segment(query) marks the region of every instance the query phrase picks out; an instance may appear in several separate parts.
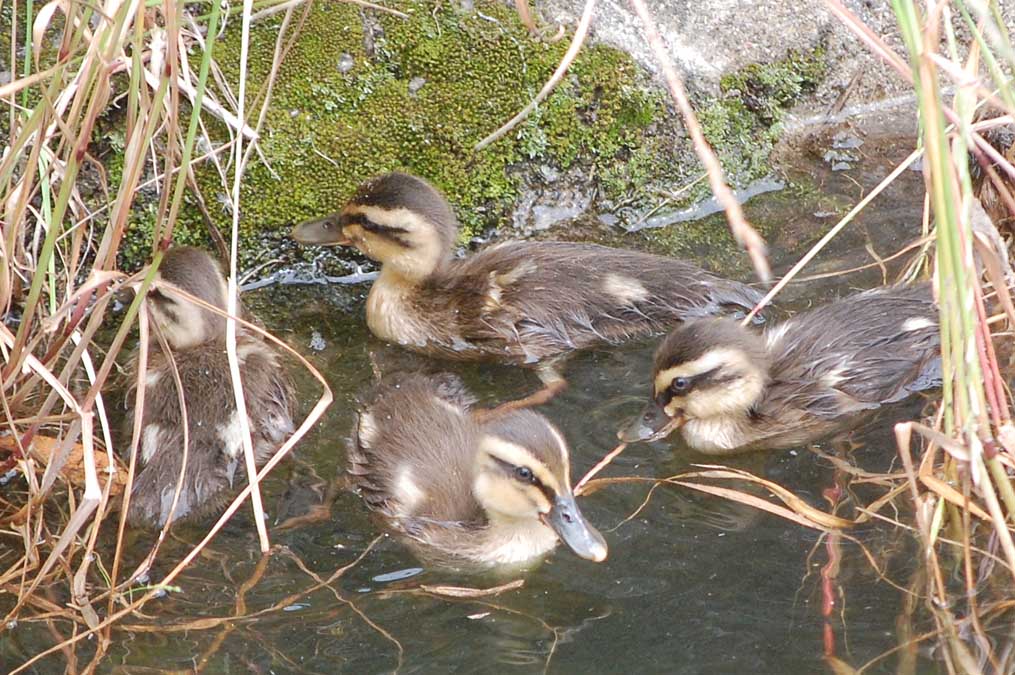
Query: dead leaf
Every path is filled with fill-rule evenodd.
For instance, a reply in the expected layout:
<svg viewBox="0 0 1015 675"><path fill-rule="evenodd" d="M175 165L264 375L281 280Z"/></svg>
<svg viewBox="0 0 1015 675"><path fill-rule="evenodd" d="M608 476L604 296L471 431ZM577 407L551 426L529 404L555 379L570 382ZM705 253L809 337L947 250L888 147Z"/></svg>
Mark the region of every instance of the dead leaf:
<svg viewBox="0 0 1015 675"><path fill-rule="evenodd" d="M85 481L83 450L81 444L74 444L63 468L61 474L68 483L76 487L84 487ZM51 458L58 449L61 442L57 439L37 434L33 439L28 450L31 456L46 467ZM113 481L110 492L112 497L122 495L126 484L127 468L115 455ZM100 484L104 488L110 475L108 456L103 452L95 452L96 469ZM0 437L0 452L15 452L16 444L12 436Z"/></svg>

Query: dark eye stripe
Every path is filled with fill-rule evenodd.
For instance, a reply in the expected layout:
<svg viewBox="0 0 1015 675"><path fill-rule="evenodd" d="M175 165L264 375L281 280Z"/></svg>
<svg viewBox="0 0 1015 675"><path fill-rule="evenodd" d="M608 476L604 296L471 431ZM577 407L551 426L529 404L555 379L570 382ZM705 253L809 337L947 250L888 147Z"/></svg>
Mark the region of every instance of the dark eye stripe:
<svg viewBox="0 0 1015 675"><path fill-rule="evenodd" d="M156 288L151 288L148 293L148 298L159 304L173 304L174 302L171 298Z"/></svg>
<svg viewBox="0 0 1015 675"><path fill-rule="evenodd" d="M681 378L675 378L666 389L659 393L656 397L657 402L663 405L667 404L671 399L677 396L685 396L699 387L704 384L716 385L723 384L734 381L739 378L735 376L730 376L720 377L719 372L723 366L718 366L710 370L693 376L682 376L688 382L687 386L678 392L673 389L673 381Z"/></svg>
<svg viewBox="0 0 1015 675"><path fill-rule="evenodd" d="M358 225L365 230L382 236L390 240L403 248L412 248L412 246L405 238L399 235L408 234L409 230L403 227L384 225L372 220L361 214L353 214L344 217L342 225Z"/></svg>
<svg viewBox="0 0 1015 675"><path fill-rule="evenodd" d="M532 481L530 484L539 489L551 504L552 504L556 496L552 489L548 487L539 479L537 474L534 471ZM515 474L516 466L497 457L490 455L497 465L502 468L507 475L514 480L518 480Z"/></svg>

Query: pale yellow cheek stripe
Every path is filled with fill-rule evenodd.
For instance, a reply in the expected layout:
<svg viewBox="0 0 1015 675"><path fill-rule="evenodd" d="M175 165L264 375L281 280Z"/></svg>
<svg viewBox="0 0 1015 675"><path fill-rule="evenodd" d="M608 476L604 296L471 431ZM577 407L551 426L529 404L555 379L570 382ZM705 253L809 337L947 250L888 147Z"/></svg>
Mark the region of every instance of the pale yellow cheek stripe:
<svg viewBox="0 0 1015 675"><path fill-rule="evenodd" d="M407 230L404 238L411 247L407 249L392 242L382 235L375 234L355 224L345 226L342 231L345 236L362 242L358 246L365 254L381 263L391 263L397 266L401 274L414 279L423 278L431 272L445 254L436 225L420 215L406 208L387 209L368 205L351 205L342 210L345 215L361 215L380 225Z"/></svg>
<svg viewBox="0 0 1015 675"><path fill-rule="evenodd" d="M522 485L516 481L501 474L493 476L488 474L487 479L477 484L477 495L486 508L492 507L497 511L508 514L529 514L533 508L538 512L547 513L551 510L552 506L540 489L530 485Z"/></svg>
<svg viewBox="0 0 1015 675"><path fill-rule="evenodd" d="M184 349L202 343L207 337L205 333L205 319L201 308L185 296L183 291L157 274L153 286L175 301L174 308L175 319L171 319L154 301L150 306L152 315L163 331L168 342L175 349Z"/></svg>
<svg viewBox="0 0 1015 675"><path fill-rule="evenodd" d="M668 388L674 379L678 377L693 377L720 367L724 367L743 372L751 369L747 355L739 349L723 348L717 348L708 351L702 356L697 359L680 364L658 372L655 376L654 381L655 393L657 395Z"/></svg>
<svg viewBox="0 0 1015 675"><path fill-rule="evenodd" d="M571 484L569 469L570 469L569 450L566 441L558 430L553 426L548 424L547 426L557 442L563 459L564 475L566 485L569 489ZM560 495L559 485L555 487L555 491Z"/></svg>
<svg viewBox="0 0 1015 675"><path fill-rule="evenodd" d="M524 447L493 436L485 436L481 442L481 450L487 454L502 461L517 466L527 466L541 482L556 493L561 494L560 484L556 477L551 473L544 463L538 460Z"/></svg>

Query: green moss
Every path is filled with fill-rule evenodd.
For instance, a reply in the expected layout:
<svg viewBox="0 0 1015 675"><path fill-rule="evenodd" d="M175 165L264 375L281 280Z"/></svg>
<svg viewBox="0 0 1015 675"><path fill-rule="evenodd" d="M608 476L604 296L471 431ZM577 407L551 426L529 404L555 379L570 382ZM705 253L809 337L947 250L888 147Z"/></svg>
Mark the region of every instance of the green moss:
<svg viewBox="0 0 1015 675"><path fill-rule="evenodd" d="M595 179L599 197L608 203L650 206L660 199L658 189L689 183L702 171L663 93L647 84L646 77L627 54L602 45L587 45L555 91L517 128L483 151L474 152L474 145L529 103L557 67L569 41L548 44L530 38L512 9L494 0L476 0L476 11L460 11L454 3L407 0L398 7L410 15L408 21L386 14L369 15L349 3L313 3L279 70L259 145L263 160L256 154L247 170L241 196L244 262L287 239L292 224L339 209L358 183L381 172L400 169L424 176L446 193L463 223L463 240L501 222L521 191L521 166L547 164L564 169L577 167ZM778 64L751 66L722 80L720 97L699 102L701 123L734 183L745 183L767 172L767 160L783 111L823 74L823 53L791 54ZM255 119L270 71L281 15L254 24L248 66L248 112ZM196 177L213 221L225 233L232 217L220 204L224 189L215 166L201 164ZM239 77L240 21L234 20L216 45L215 59L235 93ZM128 234L128 256L149 251L152 210L141 208ZM190 197L175 231L178 242L204 240L206 228ZM206 115L216 144L232 138L224 126ZM685 197L694 201L708 194L708 183L700 182ZM727 236L723 225L705 225L717 236Z"/></svg>
<svg viewBox="0 0 1015 675"><path fill-rule="evenodd" d="M714 270L722 272L724 276L748 276L751 272L750 264L733 238L724 215L720 213L698 220L676 223L668 227L649 230L643 232L649 249L663 254L703 261L708 261ZM771 233L764 224L752 223L762 236L767 239Z"/></svg>
<svg viewBox="0 0 1015 675"><path fill-rule="evenodd" d="M826 70L825 51L820 47L806 54L791 50L783 60L768 64L754 64L723 77L720 82L721 96L702 105L698 114L705 136L717 150L724 169L735 183L746 183L767 173L768 156L781 131L781 122L784 114L803 94L813 90L823 78Z"/></svg>
<svg viewBox="0 0 1015 675"><path fill-rule="evenodd" d="M441 188L457 208L467 237L500 221L519 193L519 181L512 167L521 162L543 162L566 168L579 163L599 171L608 171L640 148L645 130L664 110L660 96L645 89L640 71L627 55L603 46L586 47L563 82L526 122L484 151L474 152L473 145L528 104L550 76L566 50L567 40L552 45L532 40L518 22L513 10L490 0L477 1L478 12L460 12L449 2L434 8L431 3L414 0L399 6L411 19L377 15L384 36L374 37L372 57L364 47L364 27L359 9L344 3L314 3L298 39L281 66L260 144L267 163L251 162L241 196L245 232L286 234L293 223L339 208L358 183L382 171L402 169L424 176ZM247 103L254 103L258 85L268 77L279 19L258 23L252 33L248 82L255 85ZM216 44L216 59L234 88L238 78L239 22L232 22L224 38ZM207 201L223 189L214 167L201 167L198 180ZM352 68L343 73L337 65L342 54L352 56ZM228 224L228 214L212 213L222 228Z"/></svg>

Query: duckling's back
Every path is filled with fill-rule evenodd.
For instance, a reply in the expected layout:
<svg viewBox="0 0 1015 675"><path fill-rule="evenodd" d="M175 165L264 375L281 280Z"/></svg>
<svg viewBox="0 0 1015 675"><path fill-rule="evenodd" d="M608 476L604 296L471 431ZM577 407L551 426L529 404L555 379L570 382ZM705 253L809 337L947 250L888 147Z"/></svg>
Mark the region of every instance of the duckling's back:
<svg viewBox="0 0 1015 675"><path fill-rule="evenodd" d="M186 405L188 437L186 463L179 499L172 520L197 518L218 512L227 502L233 487L245 481L241 430L236 411L225 346L213 342L173 353ZM144 412L138 452L140 470L135 477L127 519L133 524L160 527L169 519L172 500L184 461L184 438L178 391L169 361L156 348L150 358L146 381ZM247 411L256 463L262 465L293 430L294 397L291 382L274 354L264 343L245 336L238 345ZM127 403L132 406L134 399L131 391Z"/></svg>
<svg viewBox="0 0 1015 675"><path fill-rule="evenodd" d="M835 416L847 410L869 408L900 400L915 392L937 386L940 376L938 313L929 283L871 290L825 305L782 323L765 333L775 358L771 369L775 380L770 390L774 397L784 398L787 406L805 409L812 414Z"/></svg>
<svg viewBox="0 0 1015 675"><path fill-rule="evenodd" d="M479 431L468 410L473 401L457 377L449 375L430 376L413 374L386 377L368 393L357 415L349 445L347 471L353 484L369 507L389 519L392 526L412 536L421 537L430 525L443 527L477 523L482 520L481 509L472 494L471 485L475 449Z"/></svg>
<svg viewBox="0 0 1015 675"><path fill-rule="evenodd" d="M504 243L451 263L445 273L433 276L420 294L418 315L440 317L441 323L433 332L439 337L454 329L448 351L470 359L479 350L492 357L530 363L566 352L602 344L614 344L664 331L675 323L692 318L719 314L746 315L761 297L757 291L741 283L718 277L679 259L585 243L533 241Z"/></svg>

